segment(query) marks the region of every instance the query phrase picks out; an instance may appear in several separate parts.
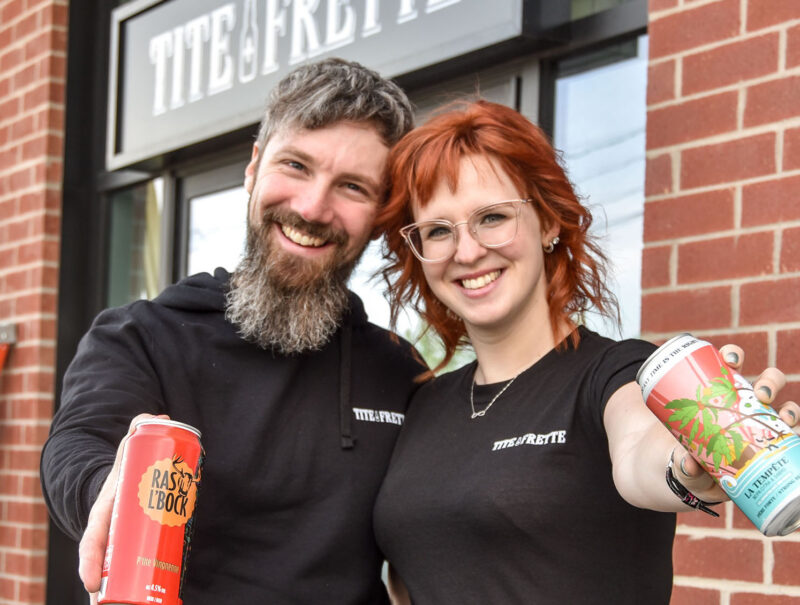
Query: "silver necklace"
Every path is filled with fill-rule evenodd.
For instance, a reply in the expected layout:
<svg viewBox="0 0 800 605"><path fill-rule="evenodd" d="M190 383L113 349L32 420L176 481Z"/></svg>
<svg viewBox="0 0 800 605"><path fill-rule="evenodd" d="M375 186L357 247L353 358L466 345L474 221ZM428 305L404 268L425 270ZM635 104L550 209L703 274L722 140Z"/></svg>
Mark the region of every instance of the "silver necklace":
<svg viewBox="0 0 800 605"><path fill-rule="evenodd" d="M495 395L487 406L483 410L476 412L474 404L474 389L475 381L474 376L471 384L470 397L471 411L472 409L471 419L484 416L501 395L509 388L519 375L519 373L509 380L501 390Z"/></svg>

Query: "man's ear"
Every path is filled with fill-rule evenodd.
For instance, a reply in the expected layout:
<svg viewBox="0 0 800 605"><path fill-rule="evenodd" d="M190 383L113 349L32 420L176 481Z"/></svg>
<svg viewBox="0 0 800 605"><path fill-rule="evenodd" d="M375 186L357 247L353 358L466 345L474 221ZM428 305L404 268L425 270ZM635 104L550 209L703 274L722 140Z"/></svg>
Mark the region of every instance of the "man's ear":
<svg viewBox="0 0 800 605"><path fill-rule="evenodd" d="M252 150L251 159L245 170L244 186L248 193L248 194L252 194L253 188L255 183L259 162L259 149L257 144L254 144Z"/></svg>

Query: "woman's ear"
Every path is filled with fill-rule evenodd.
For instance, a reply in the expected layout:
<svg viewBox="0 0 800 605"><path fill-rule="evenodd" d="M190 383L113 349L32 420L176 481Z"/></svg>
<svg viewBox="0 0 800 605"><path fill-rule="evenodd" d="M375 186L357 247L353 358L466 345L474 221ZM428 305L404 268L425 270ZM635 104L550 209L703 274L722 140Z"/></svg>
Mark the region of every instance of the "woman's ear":
<svg viewBox="0 0 800 605"><path fill-rule="evenodd" d="M556 223L545 230L542 231L542 243L545 247L551 244L560 234L560 226Z"/></svg>

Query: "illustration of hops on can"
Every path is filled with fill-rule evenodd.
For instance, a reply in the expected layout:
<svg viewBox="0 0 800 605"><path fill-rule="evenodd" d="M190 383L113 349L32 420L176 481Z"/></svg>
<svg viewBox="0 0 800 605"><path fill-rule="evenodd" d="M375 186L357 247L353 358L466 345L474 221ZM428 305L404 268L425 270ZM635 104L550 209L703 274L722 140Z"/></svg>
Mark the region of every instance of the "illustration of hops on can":
<svg viewBox="0 0 800 605"><path fill-rule="evenodd" d="M637 379L648 407L714 479L732 500L765 536L786 535L800 527L800 438L780 418L775 410L761 403L754 394L752 386L741 376L729 368L713 345L688 334L682 334L669 340L652 354L637 373Z"/></svg>
<svg viewBox="0 0 800 605"><path fill-rule="evenodd" d="M194 516L204 454L198 430L186 424L164 419L148 419L136 423L134 432L124 446L121 469L117 485L98 601L102 605L132 604L137 605L182 605L182 586L191 544Z"/></svg>

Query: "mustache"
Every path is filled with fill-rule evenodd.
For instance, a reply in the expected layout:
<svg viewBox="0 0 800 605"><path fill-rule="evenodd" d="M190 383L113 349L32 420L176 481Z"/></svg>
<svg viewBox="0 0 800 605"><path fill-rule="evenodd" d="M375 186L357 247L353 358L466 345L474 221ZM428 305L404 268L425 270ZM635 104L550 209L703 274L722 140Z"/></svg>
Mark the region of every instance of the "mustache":
<svg viewBox="0 0 800 605"><path fill-rule="evenodd" d="M345 246L349 242L349 237L346 232L340 230L334 229L331 225L305 220L300 215L285 208L275 207L267 207L262 214L262 225L265 226L272 222L278 223L298 230L310 236L322 239L341 246Z"/></svg>

